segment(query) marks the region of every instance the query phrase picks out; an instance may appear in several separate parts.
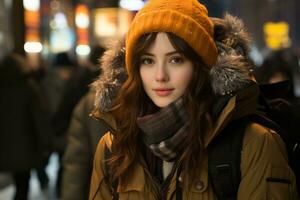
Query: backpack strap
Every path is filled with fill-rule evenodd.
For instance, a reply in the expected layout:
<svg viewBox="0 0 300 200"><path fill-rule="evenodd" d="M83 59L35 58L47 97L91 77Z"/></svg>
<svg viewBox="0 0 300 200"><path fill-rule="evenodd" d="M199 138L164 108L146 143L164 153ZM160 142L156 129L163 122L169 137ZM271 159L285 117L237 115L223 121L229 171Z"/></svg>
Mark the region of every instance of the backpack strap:
<svg viewBox="0 0 300 200"><path fill-rule="evenodd" d="M257 113L249 116L251 121L262 125L277 132L277 133L281 133L283 131L278 124L270 119L266 116L265 117L264 113ZM284 140L288 138L283 138Z"/></svg>
<svg viewBox="0 0 300 200"><path fill-rule="evenodd" d="M208 148L208 166L209 176L212 183L213 189L217 199L224 200L237 200L237 193L239 185L241 178L241 172L240 168L241 156L242 147L245 130L249 122L248 116L237 120L232 121L228 125L211 143Z"/></svg>
<svg viewBox="0 0 300 200"><path fill-rule="evenodd" d="M105 144L104 151L104 169L103 167L104 173L104 178L106 182L110 189L112 196L112 200L117 200L119 199L119 195L117 191L118 184L118 180L113 180L109 177L112 177L110 173L110 170L108 162L112 155L112 153L110 149Z"/></svg>

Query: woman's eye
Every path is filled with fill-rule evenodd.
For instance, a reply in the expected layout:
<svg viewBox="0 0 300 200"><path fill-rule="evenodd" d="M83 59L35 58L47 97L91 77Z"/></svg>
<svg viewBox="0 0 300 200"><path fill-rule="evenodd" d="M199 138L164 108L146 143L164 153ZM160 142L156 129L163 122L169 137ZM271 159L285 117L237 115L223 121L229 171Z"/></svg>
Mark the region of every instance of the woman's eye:
<svg viewBox="0 0 300 200"><path fill-rule="evenodd" d="M153 63L153 59L149 58L142 58L141 60L141 64L148 65L152 64Z"/></svg>
<svg viewBox="0 0 300 200"><path fill-rule="evenodd" d="M171 57L170 59L170 63L175 64L180 64L184 62L184 60L181 56L177 56L175 57Z"/></svg>

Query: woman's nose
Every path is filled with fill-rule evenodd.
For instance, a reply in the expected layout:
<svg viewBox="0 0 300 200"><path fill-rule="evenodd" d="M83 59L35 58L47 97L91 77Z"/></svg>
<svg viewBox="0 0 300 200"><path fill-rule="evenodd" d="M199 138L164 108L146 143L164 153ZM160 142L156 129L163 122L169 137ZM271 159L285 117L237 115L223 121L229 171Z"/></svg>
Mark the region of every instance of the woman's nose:
<svg viewBox="0 0 300 200"><path fill-rule="evenodd" d="M165 67L166 66L158 66L156 72L156 76L155 78L157 82L165 82L169 80L168 72L167 71Z"/></svg>

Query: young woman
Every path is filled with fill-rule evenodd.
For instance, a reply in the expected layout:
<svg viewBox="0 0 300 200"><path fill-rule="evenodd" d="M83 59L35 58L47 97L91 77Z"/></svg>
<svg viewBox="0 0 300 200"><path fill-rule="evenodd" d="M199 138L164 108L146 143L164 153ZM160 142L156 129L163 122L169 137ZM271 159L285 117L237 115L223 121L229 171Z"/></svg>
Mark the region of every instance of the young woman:
<svg viewBox="0 0 300 200"><path fill-rule="evenodd" d="M110 125L112 130L100 139L95 156L90 195L90 199L102 200L115 199L143 199L147 200L160 199L217 199L208 171L208 149L215 137L226 133L226 127L233 122L256 112L258 88L252 77L247 60L248 47L241 22L229 16L224 20L212 20L208 18L206 8L195 0L150 0L136 16L126 36L126 48L108 52L104 58L105 71L96 83L98 106L94 116ZM237 193L237 199L297 199L295 178L287 162L287 157L283 142L274 131L250 121L245 130L243 141L243 150L241 154L241 179Z"/></svg>

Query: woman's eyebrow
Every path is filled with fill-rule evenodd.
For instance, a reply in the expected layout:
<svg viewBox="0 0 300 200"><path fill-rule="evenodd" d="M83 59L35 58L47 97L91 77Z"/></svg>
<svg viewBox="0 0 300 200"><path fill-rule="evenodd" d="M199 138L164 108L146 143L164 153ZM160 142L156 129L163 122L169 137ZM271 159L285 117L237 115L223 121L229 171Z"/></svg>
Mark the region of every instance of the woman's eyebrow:
<svg viewBox="0 0 300 200"><path fill-rule="evenodd" d="M176 51L172 51L165 54L166 55L168 56L179 53L179 52L175 50Z"/></svg>
<svg viewBox="0 0 300 200"><path fill-rule="evenodd" d="M177 51L172 51L165 54L165 55L169 56L175 54L180 53ZM146 52L141 55L143 56L156 56L154 54L147 52Z"/></svg>
<svg viewBox="0 0 300 200"><path fill-rule="evenodd" d="M155 55L148 52L146 52L141 55L143 56L153 56Z"/></svg>

